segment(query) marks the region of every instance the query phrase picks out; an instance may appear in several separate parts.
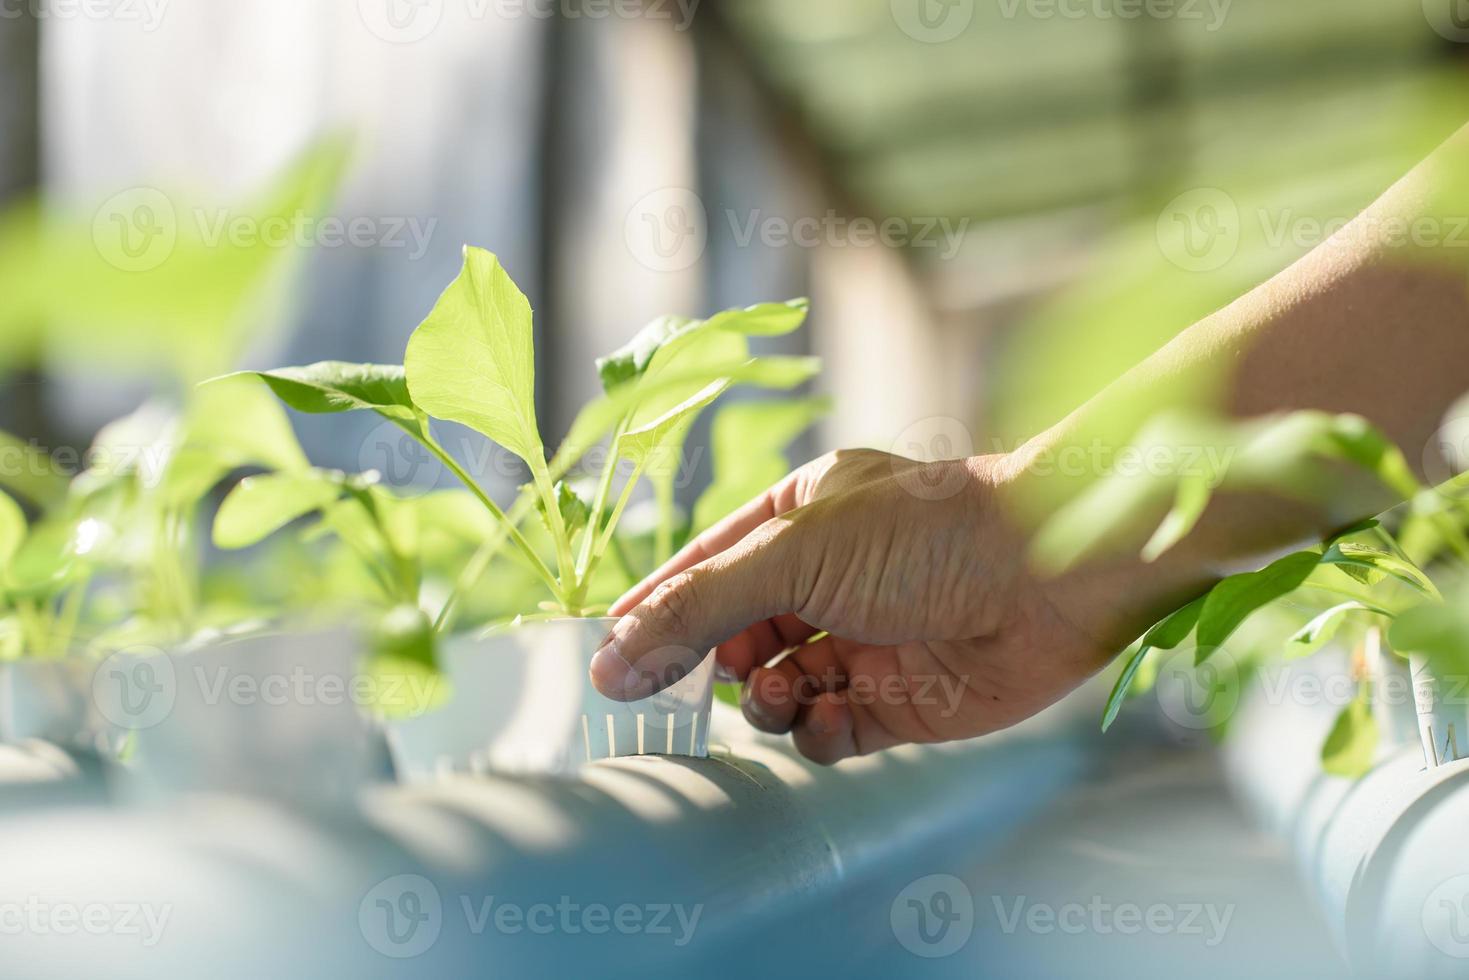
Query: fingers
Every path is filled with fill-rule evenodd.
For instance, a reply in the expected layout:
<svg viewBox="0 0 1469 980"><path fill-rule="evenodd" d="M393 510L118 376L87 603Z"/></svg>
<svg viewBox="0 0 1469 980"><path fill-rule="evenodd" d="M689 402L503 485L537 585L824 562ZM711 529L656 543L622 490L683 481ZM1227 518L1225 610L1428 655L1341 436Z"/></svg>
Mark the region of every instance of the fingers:
<svg viewBox="0 0 1469 980"><path fill-rule="evenodd" d="M617 601L609 610L609 616L623 616L646 600L656 587L668 579L716 556L732 547L762 525L779 515L778 501L783 495L784 482L776 485L697 536L654 573Z"/></svg>
<svg viewBox="0 0 1469 980"><path fill-rule="evenodd" d="M772 734L791 734L797 750L816 763L826 765L914 740L923 734L903 718L914 711L914 705L871 696L871 692L884 687L876 679L891 674L888 666L872 667L861 662L873 660L871 647L865 654L842 646L842 641L829 636L805 645L772 667L761 667L752 672L740 697L744 715L754 728ZM907 685L886 685L895 691Z"/></svg>
<svg viewBox="0 0 1469 980"><path fill-rule="evenodd" d="M596 688L608 698L625 701L644 699L680 679L697 666L713 648L762 621L794 611L799 578L799 554L793 540L792 524L777 520L764 523L715 555L662 581L622 617L591 662L591 677ZM720 526L732 535L734 526Z"/></svg>
<svg viewBox="0 0 1469 980"><path fill-rule="evenodd" d="M894 735L867 706L852 701L846 692L823 694L806 710L792 733L795 746L804 756L821 765L832 765L845 759L867 754L902 744L905 740Z"/></svg>
<svg viewBox="0 0 1469 980"><path fill-rule="evenodd" d="M716 651L720 666L739 681L745 680L754 669L769 662L785 650L804 643L818 631L791 613L755 624L719 646Z"/></svg>

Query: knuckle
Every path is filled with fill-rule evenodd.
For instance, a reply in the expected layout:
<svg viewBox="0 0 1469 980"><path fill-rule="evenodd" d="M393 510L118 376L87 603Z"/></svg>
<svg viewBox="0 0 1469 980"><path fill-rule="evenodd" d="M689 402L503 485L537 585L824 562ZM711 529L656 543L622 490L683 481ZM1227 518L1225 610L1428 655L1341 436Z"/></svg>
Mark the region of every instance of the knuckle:
<svg viewBox="0 0 1469 980"><path fill-rule="evenodd" d="M694 625L697 617L699 576L686 572L663 582L648 599L649 624L661 636L682 636L687 634Z"/></svg>

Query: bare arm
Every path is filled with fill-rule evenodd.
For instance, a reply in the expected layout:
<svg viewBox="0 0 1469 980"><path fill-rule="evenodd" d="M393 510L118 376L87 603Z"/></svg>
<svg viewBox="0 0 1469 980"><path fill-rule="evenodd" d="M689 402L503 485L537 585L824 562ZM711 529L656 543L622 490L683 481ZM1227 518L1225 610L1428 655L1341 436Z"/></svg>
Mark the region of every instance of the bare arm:
<svg viewBox="0 0 1469 980"><path fill-rule="evenodd" d="M801 751L825 763L895 745L972 737L1013 724L1058 699L1101 668L1148 624L1200 591L1228 562L1365 517L1388 503L1373 484L1342 481L1320 505L1227 494L1215 499L1190 538L1152 565L1132 556L1090 563L1059 578L1041 579L1025 566L1032 528L1094 474L1061 475L1034 465L1048 455L1091 444L1125 446L1148 413L1173 405L1211 403L1241 417L1304 408L1361 413L1403 446L1415 464L1448 405L1469 386L1469 240L1457 216L1469 214L1469 129L1458 134L1328 243L1225 309L1193 326L1068 418L1012 454L924 465L874 452L838 453L807 465L699 539L613 607L623 617L592 664L593 681L610 696L634 699L652 693L714 646L724 667L745 679L745 716L764 731L792 733Z"/></svg>

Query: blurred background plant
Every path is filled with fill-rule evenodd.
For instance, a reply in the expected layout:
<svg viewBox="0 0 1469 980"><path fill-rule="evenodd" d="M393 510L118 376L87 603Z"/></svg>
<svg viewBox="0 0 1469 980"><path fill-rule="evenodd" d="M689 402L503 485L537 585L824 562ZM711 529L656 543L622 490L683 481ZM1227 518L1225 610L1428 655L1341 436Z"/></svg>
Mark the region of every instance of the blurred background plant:
<svg viewBox="0 0 1469 980"><path fill-rule="evenodd" d="M474 5L423 5L405 25L382 18L372 2L311 6L266 0L250 5L169 5L155 24L114 16L21 16L0 21L0 193L11 201L0 228L0 425L11 437L1 478L27 520L14 585L6 585L6 648L50 649L128 621L134 638L183 636L275 609L381 602L380 589L342 534L276 536L223 557L200 532L223 493L208 483L222 467L288 471L307 458L330 472L381 475L368 494L415 518L426 593L474 554L476 534L450 473L369 414L289 417L300 446L268 459L253 440L288 417L247 395L188 394L196 381L235 369L336 358L391 363L458 264L462 242L494 243L536 308L536 410L554 444L600 385L587 353L616 349L631 326L671 311L708 312L772 295L812 297L811 330L754 344L757 354L818 354L826 374L790 405L749 395L689 429L677 473L632 498L624 527L638 532L606 568L608 594L787 467L830 447L865 445L928 457L1011 448L1080 403L1176 332L1302 255L1468 117L1462 39L1415 0L1236 0L1186 16L1126 18L1040 4L951 4L941 23L919 19L917 0L824 0L635 8L632 15L592 18L574 3L542 15ZM524 467L448 424L439 438L496 500L510 501L527 478ZM486 622L522 606L538 584L509 567L462 599L468 621ZM92 444L169 447L171 476L118 465L83 474L82 454ZM1197 380L1158 397L1193 420L1211 418L1211 385ZM1135 403L1114 424L1117 445L1138 440L1160 405ZM126 504L141 479L181 487L170 506ZM202 440L231 448L229 458L187 473ZM1397 531L1405 551L1419 547L1421 523Z"/></svg>

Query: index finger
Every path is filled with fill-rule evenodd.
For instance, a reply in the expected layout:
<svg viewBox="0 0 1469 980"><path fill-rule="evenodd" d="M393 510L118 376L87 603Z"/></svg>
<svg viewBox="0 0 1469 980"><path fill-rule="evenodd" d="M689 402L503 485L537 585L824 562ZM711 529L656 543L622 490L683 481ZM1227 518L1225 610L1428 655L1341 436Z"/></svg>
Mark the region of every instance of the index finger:
<svg viewBox="0 0 1469 980"><path fill-rule="evenodd" d="M729 549L757 528L779 515L778 501L781 489L790 481L788 477L697 536L663 565L610 607L608 616L620 617L633 609L651 594L656 587L666 580Z"/></svg>

